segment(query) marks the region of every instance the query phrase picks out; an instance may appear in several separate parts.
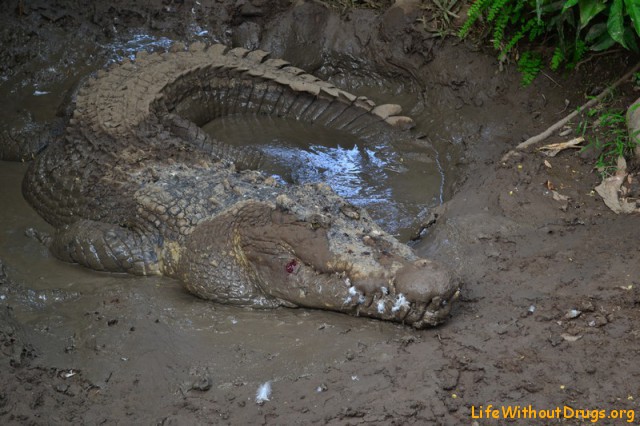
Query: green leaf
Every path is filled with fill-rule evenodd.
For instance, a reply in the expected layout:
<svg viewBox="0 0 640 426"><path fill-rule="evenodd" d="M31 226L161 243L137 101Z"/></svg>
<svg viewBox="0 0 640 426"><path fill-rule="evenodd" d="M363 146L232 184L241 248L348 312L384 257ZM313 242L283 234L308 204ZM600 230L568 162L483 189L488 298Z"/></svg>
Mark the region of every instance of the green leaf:
<svg viewBox="0 0 640 426"><path fill-rule="evenodd" d="M639 37L640 35L640 2L637 0L625 0L625 4L626 6L627 12L630 17L636 32Z"/></svg>
<svg viewBox="0 0 640 426"><path fill-rule="evenodd" d="M563 0L559 0L549 3L545 4L544 1L541 7L541 10L543 14L547 14L553 12L563 13L563 8L565 1Z"/></svg>
<svg viewBox="0 0 640 426"><path fill-rule="evenodd" d="M635 53L640 53L639 48L637 42L637 37L634 30L633 31L632 27L629 26L625 28L624 35L623 37L629 49Z"/></svg>
<svg viewBox="0 0 640 426"><path fill-rule="evenodd" d="M563 13L567 11L570 8L574 6L578 3L579 0L567 0L563 7L562 12ZM630 0L632 1L634 0Z"/></svg>
<svg viewBox="0 0 640 426"><path fill-rule="evenodd" d="M597 38L602 37L602 34L607 33L608 29L606 23L599 23L591 26L585 36L584 40L590 44L594 42Z"/></svg>
<svg viewBox="0 0 640 426"><path fill-rule="evenodd" d="M602 0L579 0L580 14L580 28L584 28L591 20L606 8L606 3Z"/></svg>
<svg viewBox="0 0 640 426"><path fill-rule="evenodd" d="M589 48L593 51L603 51L608 49L613 46L616 42L606 31L603 35L596 40L594 42Z"/></svg>
<svg viewBox="0 0 640 426"><path fill-rule="evenodd" d="M624 27L623 0L614 0L610 7L608 20L607 21L607 26L608 32L612 39L620 44L627 49L630 47L626 44L624 37L623 37L625 28Z"/></svg>

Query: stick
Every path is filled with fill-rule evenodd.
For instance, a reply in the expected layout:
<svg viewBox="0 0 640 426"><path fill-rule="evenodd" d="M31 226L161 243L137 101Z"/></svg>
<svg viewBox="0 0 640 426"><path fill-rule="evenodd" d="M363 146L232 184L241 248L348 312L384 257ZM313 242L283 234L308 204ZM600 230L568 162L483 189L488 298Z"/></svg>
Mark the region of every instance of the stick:
<svg viewBox="0 0 640 426"><path fill-rule="evenodd" d="M561 120L557 122L541 133L528 139L515 147L520 150L539 142L549 137L554 132L563 126L572 119L578 115L580 111L583 111L591 107L601 101L605 97L611 93L613 89L614 89L632 76L636 72L640 69L640 63L638 63L627 73L621 78L601 92L598 96L590 100L579 108Z"/></svg>
<svg viewBox="0 0 640 426"><path fill-rule="evenodd" d="M591 107L613 91L612 90L631 77L636 72L640 69L640 63L638 63L627 73L621 78L608 87L596 97L590 100L581 107L553 125L543 132L524 141L508 152L502 157L501 162L505 162L514 155L516 150L521 150L546 139L555 131L559 129L576 116L577 116L579 112Z"/></svg>

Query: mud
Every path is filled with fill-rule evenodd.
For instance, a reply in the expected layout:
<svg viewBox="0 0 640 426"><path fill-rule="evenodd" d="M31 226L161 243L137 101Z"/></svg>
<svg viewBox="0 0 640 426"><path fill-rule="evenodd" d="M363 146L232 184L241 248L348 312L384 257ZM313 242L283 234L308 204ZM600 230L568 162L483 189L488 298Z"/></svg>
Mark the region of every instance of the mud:
<svg viewBox="0 0 640 426"><path fill-rule="evenodd" d="M563 153L545 163L535 150L501 164L502 153L561 118L566 108L576 108L593 89L615 79L633 58L600 58L585 64L577 75L541 77L530 88L522 89L512 67L498 73L493 57L471 45L433 37L414 22L422 11L403 6L382 11L356 10L342 15L315 2L231 2L146 2L110 1L87 7L70 0L54 2L9 2L0 23L2 64L0 89L7 106L0 115L3 129L37 125L55 116L58 102L79 77L143 45L155 50L170 40L204 39L266 49L351 91L371 97L378 103L400 101L436 150L444 172L443 207L428 190L422 201L436 221L419 217L411 227L429 224L413 248L456 269L464 283L463 299L446 325L421 332L398 325L318 311L296 310L254 311L216 305L193 298L173 280L101 274L54 260L40 244L24 235L26 227L49 228L23 201L19 186L26 164L0 162L0 258L4 267L0 274L0 420L5 424L123 423L128 424L311 424L501 424L498 420L472 419L483 406L530 406L539 410L565 406L590 410L631 409L638 420L639 289L637 217L612 214L591 190L598 182L590 152ZM255 402L257 387L270 380L272 393L261 406ZM406 184L411 195L426 181L411 177ZM571 418L547 423L586 424L592 420ZM547 181L569 200L553 200ZM620 92L637 99L628 84ZM402 195L393 194L389 202L402 203Z"/></svg>

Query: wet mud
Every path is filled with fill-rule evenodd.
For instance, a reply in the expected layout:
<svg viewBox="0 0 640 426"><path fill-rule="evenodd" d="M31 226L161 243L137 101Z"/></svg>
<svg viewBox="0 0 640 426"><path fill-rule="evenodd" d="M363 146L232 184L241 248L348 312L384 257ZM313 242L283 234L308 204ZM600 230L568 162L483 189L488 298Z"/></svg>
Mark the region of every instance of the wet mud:
<svg viewBox="0 0 640 426"><path fill-rule="evenodd" d="M71 0L54 2L10 2L2 19L0 89L7 106L0 115L0 130L18 130L52 121L67 91L82 77L139 48L162 49L173 41L205 40L267 50L352 92L371 97L377 102L399 102L418 123L417 133L426 135L420 147L362 147L355 140L336 145L334 135L317 134L318 143L298 138L301 129L273 123L255 123L261 134L279 127L266 146L276 160L268 171L291 181L320 178L341 184L374 213L375 218L405 240L420 228L422 239L410 242L420 255L432 257L456 270L464 284L462 298L447 324L421 332L399 325L320 311L281 309L273 311L246 310L200 301L173 280L98 273L55 260L38 241L24 235L29 226L45 231L51 229L23 200L20 188L27 164L0 161L0 421L4 424L310 424L498 424L502 422L474 417L486 405L599 410L623 409L638 414L639 295L637 237L638 217L611 214L591 190L597 182L588 153L562 153L546 167L540 154L532 150L501 164L502 153L562 117L566 99L574 109L594 86L613 79L632 61L628 58L594 60L573 77L539 78L531 88L523 89L513 68L499 73L493 56L470 44L433 37L415 23L423 11L403 1L383 11L356 9L345 14L316 2L148 2L110 1L87 7ZM211 125L245 145L257 129L241 135L236 119ZM301 175L284 166L289 155L313 165ZM256 390L268 381L272 389L267 401L256 404ZM556 202L545 183L549 181L569 200ZM591 419L574 417L548 423L585 424Z"/></svg>

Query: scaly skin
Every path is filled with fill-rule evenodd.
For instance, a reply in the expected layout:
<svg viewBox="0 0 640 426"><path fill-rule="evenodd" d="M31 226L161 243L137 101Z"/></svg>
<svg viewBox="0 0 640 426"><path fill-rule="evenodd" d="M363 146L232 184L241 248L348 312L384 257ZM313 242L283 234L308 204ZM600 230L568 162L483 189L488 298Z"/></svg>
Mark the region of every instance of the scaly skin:
<svg viewBox="0 0 640 426"><path fill-rule="evenodd" d="M256 155L228 147L208 136L198 127L222 115L242 113L270 114L339 129L364 139L405 137L412 120L398 115L400 108L395 105L376 105L368 99L356 97L262 52L194 44L187 50L179 45L166 54L140 54L134 63L126 63L101 73L78 92L75 110L62 139L50 146L31 166L24 182L24 196L45 219L58 228L55 235L45 240L57 258L100 270L146 274L163 274L180 279L188 290L201 297L225 303L262 307L280 306L321 308L407 323L419 328L440 323L448 317L452 300L457 297L457 284L445 267L421 258L378 227L364 210L354 207L323 185L283 186L255 171L235 169L256 167Z"/></svg>

